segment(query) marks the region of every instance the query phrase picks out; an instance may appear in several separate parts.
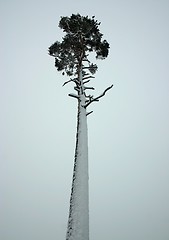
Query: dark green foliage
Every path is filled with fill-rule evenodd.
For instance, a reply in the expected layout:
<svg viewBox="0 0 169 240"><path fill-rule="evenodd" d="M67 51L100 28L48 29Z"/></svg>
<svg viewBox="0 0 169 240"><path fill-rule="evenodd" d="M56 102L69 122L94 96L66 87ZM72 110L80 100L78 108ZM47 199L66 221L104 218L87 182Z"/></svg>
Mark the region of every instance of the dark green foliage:
<svg viewBox="0 0 169 240"><path fill-rule="evenodd" d="M97 70L97 65L95 64L90 64L88 70L89 68L89 70L91 74L95 74Z"/></svg>
<svg viewBox="0 0 169 240"><path fill-rule="evenodd" d="M59 27L67 34L63 37L63 41L61 43L57 41L49 47L49 54L55 57L55 65L58 71L64 71L67 75L71 76L76 74L79 65L82 65L82 61L87 58L87 54L94 51L96 54L96 58L104 59L108 56L109 46L108 42L105 40L102 41L103 34L101 34L98 27L100 24L94 19L94 15L92 18L82 16L79 14L72 14L71 17L62 17L59 23ZM94 74L97 69L89 68L90 72Z"/></svg>

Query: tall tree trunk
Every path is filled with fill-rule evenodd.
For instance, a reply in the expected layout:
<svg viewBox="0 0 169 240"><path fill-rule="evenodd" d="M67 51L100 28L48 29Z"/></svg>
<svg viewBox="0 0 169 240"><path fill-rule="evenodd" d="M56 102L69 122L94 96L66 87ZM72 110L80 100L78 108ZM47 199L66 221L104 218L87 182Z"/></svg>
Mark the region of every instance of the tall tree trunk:
<svg viewBox="0 0 169 240"><path fill-rule="evenodd" d="M88 144L87 129L87 125L86 108L84 107L86 103L86 98L84 92L82 77L82 69L80 69L79 74L79 78L80 88L78 94L79 97L78 102L77 126L75 155L74 168L71 193L69 215L67 231L66 240L89 240L89 198L88 175Z"/></svg>

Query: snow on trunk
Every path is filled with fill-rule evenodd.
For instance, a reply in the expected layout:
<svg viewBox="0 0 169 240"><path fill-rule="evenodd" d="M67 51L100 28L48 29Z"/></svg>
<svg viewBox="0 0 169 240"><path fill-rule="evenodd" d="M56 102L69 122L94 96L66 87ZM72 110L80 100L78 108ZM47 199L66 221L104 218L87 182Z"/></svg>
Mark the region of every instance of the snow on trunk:
<svg viewBox="0 0 169 240"><path fill-rule="evenodd" d="M79 93L78 105L77 126L76 144L75 155L74 169L73 176L71 193L69 215L67 231L66 240L89 240L89 198L88 175L88 148L87 125L87 121L85 105L86 98L84 94L84 89L82 79L82 69L79 75L79 81L81 85Z"/></svg>

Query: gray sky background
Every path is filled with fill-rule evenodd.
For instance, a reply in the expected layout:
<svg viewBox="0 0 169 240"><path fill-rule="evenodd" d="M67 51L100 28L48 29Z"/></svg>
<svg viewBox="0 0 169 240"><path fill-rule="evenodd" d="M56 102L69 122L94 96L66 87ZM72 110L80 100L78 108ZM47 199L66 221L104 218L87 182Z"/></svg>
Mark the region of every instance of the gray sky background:
<svg viewBox="0 0 169 240"><path fill-rule="evenodd" d="M111 239L122 240L169 240L169 234L169 62L169 0L146 0L64 1L50 0L46 1L34 0L27 1L15 0L0 0L0 9L1 41L0 45L1 59L0 96L1 100L0 137L0 183L1 209L0 240L47 240L64 240L66 232L74 155L76 123L76 101L66 96L72 91L72 84L62 87L63 82L69 79L58 74L54 66L54 59L46 54L48 47L57 40L61 40L62 32L57 26L61 16L69 16L73 13L92 16L102 22L100 29L111 46L109 57L105 61L98 60L99 70L93 83L96 90L96 95L102 92L105 88L113 83L114 87L99 103L93 104L90 109L95 111L88 119L89 141L90 201L90 239L95 240Z"/></svg>

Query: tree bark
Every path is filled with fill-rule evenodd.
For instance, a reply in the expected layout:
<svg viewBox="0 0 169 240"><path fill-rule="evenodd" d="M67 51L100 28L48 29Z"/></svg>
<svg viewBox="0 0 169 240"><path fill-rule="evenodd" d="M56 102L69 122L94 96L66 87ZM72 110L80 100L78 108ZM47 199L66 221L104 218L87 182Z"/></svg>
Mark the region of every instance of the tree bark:
<svg viewBox="0 0 169 240"><path fill-rule="evenodd" d="M79 74L79 82L80 86L78 94L79 97L78 102L77 126L76 143L75 154L74 167L72 185L70 201L70 205L68 223L67 231L66 240L89 240L89 198L88 175L88 144L87 127L87 123L86 108L84 107L86 103L86 98L84 93L84 89L82 77L82 69L80 69Z"/></svg>

